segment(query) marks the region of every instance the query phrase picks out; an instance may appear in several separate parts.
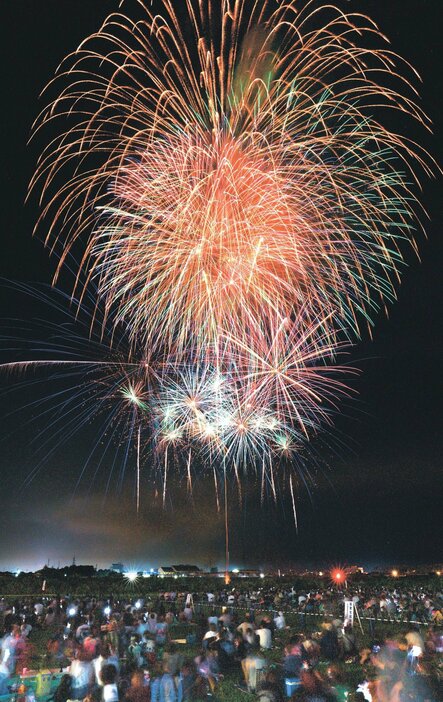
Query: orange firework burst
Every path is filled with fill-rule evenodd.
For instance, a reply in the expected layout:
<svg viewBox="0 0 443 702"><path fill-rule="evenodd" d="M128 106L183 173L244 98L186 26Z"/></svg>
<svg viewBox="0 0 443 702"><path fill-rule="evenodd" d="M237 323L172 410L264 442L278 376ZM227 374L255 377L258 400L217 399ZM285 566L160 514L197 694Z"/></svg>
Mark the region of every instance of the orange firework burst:
<svg viewBox="0 0 443 702"><path fill-rule="evenodd" d="M403 238L413 244L417 204L409 183L416 181L415 166L430 172L429 159L419 146L384 126L374 115L392 108L428 127L428 120L414 101L414 90L396 66L407 64L381 45L384 39L371 19L312 1L300 8L295 0L283 3L276 0L186 0L180 4L164 0L159 14L141 0L142 18L136 22L119 13L110 15L97 33L88 39L61 65L58 80L67 81L56 100L42 114L39 124L68 116L72 126L52 142L41 158L33 186L40 182L48 198L42 216L53 216L46 240L54 248L61 244L60 267L77 240L85 242L81 267L97 281L99 293L115 320L129 323L133 337L149 346L186 354L190 343L217 344L220 336L235 327L235 336L246 342L305 308L307 325L321 316L330 341L336 338L336 329L357 335L362 317L368 324L381 301L393 299L402 259L399 244ZM69 178L54 194L61 174Z"/></svg>

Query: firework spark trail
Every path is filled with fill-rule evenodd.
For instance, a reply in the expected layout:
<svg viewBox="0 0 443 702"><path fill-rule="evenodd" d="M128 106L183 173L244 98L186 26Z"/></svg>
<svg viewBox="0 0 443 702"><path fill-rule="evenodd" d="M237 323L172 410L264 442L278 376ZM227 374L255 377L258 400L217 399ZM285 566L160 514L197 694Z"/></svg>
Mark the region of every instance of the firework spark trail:
<svg viewBox="0 0 443 702"><path fill-rule="evenodd" d="M187 470L187 488L190 495L192 495L193 490L192 477L191 469L192 455L192 450L190 449L188 453Z"/></svg>
<svg viewBox="0 0 443 702"><path fill-rule="evenodd" d="M294 521L297 532L298 530L298 520L295 501L292 475L290 475L289 481L291 497L293 512Z"/></svg>
<svg viewBox="0 0 443 702"><path fill-rule="evenodd" d="M92 421L104 416L96 446L92 449L87 463L91 460L101 440L108 436L106 448L119 437L125 453L124 467L133 440L137 466L136 477L137 504L140 509L140 480L142 443L154 448L154 463L162 466L161 493L165 502L169 465L187 452L187 488L192 491L191 459L203 468L206 461L212 465L218 510L220 506L217 466L222 463L235 475L240 502L242 497L242 476L254 472L262 478L261 498L265 495L265 479L275 500L277 495L273 459L282 456L297 457L309 428L310 436L320 429L327 415L326 404L333 410L333 401L345 393L344 386L330 377L331 370L326 363L331 350L325 345L312 343L318 331L316 325L299 340L292 333L287 337L289 353L278 359L279 367L290 380L286 392L279 395L275 389L275 374L269 370L269 364L278 362L272 358L272 348L280 348L280 342L269 344L270 350L264 359L231 338L228 343L201 358L194 352L186 364L175 359L156 364L153 358L148 364L143 353L139 359L131 352L124 353L125 343L114 335L117 351L93 337L89 341L90 358L80 358L88 349L88 344L75 333L76 319L71 317L71 326L54 324L54 334L46 349L42 341L36 341L32 354L43 351L57 357L59 347L66 357L60 363L56 358L9 362L0 366L9 375L33 368L46 371L39 381L45 391L52 379L69 385L34 402L40 418L53 413L46 436L39 431L35 439L40 449L57 439L57 446ZM300 468L294 462L293 470L296 477Z"/></svg>

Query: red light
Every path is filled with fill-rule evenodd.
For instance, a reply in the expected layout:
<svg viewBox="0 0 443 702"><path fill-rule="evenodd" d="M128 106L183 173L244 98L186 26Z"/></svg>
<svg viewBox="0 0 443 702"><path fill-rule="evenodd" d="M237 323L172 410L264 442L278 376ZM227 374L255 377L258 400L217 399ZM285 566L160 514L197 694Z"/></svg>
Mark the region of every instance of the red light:
<svg viewBox="0 0 443 702"><path fill-rule="evenodd" d="M342 569L334 569L333 571L332 569L330 576L333 582L340 583L345 582L346 580L346 572Z"/></svg>

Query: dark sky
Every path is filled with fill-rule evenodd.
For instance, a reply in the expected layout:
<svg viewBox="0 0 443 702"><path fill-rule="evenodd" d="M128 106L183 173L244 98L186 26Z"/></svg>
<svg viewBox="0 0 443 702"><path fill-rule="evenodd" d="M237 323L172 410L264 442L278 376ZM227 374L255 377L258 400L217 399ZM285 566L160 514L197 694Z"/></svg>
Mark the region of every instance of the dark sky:
<svg viewBox="0 0 443 702"><path fill-rule="evenodd" d="M299 497L299 530L296 534L284 495L277 506L260 506L253 479L242 509L231 495L232 559L235 564L358 562L371 566L383 563L426 562L442 560L442 371L441 272L443 258L441 181L425 184L424 201L432 219L427 226L428 240L420 240L421 263L410 256L396 304L389 309L389 319L379 315L372 342L366 339L353 350L350 361L363 371L353 384L360 394L337 418L333 450L319 444L320 469L312 468L314 479L310 497L302 491ZM36 434L43 429L45 441L50 435L49 421L34 407L10 415L11 411L55 389L28 387L23 391L1 394L0 493L0 567L36 568L50 558L53 563L70 561L75 552L78 561L107 564L116 559L138 566L175 560L194 561L207 565L223 562L223 522L216 510L211 478L202 476L192 504L179 484L172 488L165 512L158 506L147 483L143 483L143 512L138 522L134 514L134 473L131 461L122 488L112 482L105 500L105 485L111 458L104 460L95 483L92 478L96 465L86 471L77 491L73 490L97 432L94 424L86 427L47 459L34 481L27 487L23 482L42 456ZM118 0L1 0L0 13L2 39L1 178L2 214L0 275L12 281L50 283L53 267L41 243L30 236L39 211L34 200L24 206L26 190L38 153L37 146L26 146L31 125L41 106L38 95L62 58L99 25L109 11L118 8ZM371 15L390 38L394 49L414 64L423 78L423 105L435 123L435 137L423 142L441 162L443 138L442 40L443 7L440 0L349 0L348 7ZM58 315L48 306L3 286L0 291L1 336L8 334L10 316L29 322L38 315L57 323ZM1 388L10 389L17 378L0 377ZM11 356L3 339L1 358L6 362Z"/></svg>

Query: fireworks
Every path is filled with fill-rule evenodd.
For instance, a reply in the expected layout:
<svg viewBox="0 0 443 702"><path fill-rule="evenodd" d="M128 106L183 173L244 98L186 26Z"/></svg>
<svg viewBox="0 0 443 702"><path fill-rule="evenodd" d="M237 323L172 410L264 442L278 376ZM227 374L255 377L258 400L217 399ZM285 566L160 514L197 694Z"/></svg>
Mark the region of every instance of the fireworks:
<svg viewBox="0 0 443 702"><path fill-rule="evenodd" d="M87 462L96 464L95 475L103 463L112 466L107 482L108 490L114 469L120 467L118 486L122 484L129 458L135 454L137 465L136 495L139 507L143 464L149 463L153 468L149 475L165 501L170 466L185 468L187 487L192 491L194 470L204 475L209 470L213 473L218 501L221 467L233 472L242 496L242 476L255 475L261 482L262 500L266 492L276 497L279 483L283 481L290 466L292 495L295 481L306 479L303 455L305 442L330 422L335 403L347 392L345 386L333 376L345 370L328 364L331 351L324 342L316 344L320 322L302 337L280 330L286 337L286 352L280 356L281 340L277 338L264 358L243 347L231 337L226 342L223 353L208 350L204 357L191 355L186 364L171 357L168 361L152 357L147 362L145 354L131 346L124 328L118 335L112 321L108 322L112 343L97 309L89 310L83 302L81 317L74 315L52 295L42 293L38 296L45 307L50 305L58 310L61 319L51 327L37 325L33 333L41 337L33 342L27 360L2 364L1 368L14 375L34 369L37 375L32 381L25 380L20 384L25 390L30 382L43 390L44 396L33 403L40 417L47 416L50 429L47 436L37 434L38 448L45 453L34 469L33 476L61 444L93 422L97 429L97 436ZM109 453L113 448L119 452L110 460Z"/></svg>
<svg viewBox="0 0 443 702"><path fill-rule="evenodd" d="M41 183L48 202L42 214L53 218L45 241L60 252L60 266L78 240L86 241L81 266L97 282L99 295L118 321L125 320L137 340L170 352L187 354L189 346L219 344L220 335L232 330L244 343L306 309L308 319L321 317L332 340L339 330L349 337L358 332L362 318L368 325L381 302L393 299L402 259L399 246L402 239L413 242L417 205L411 189L417 165L429 172L429 160L419 146L383 126L374 115L391 108L428 126L428 120L414 101L414 90L400 72L405 63L383 46L367 49L364 42L383 44L384 38L370 19L316 3L258 1L246 6L245 0L231 0L175 3L166 0L158 14L142 1L143 17L137 22L115 13L61 65L58 80L64 84L60 94L40 118L39 125L68 115L73 125L56 139L42 156L33 185ZM61 172L66 175L73 164L76 173L51 197ZM91 170L87 159L101 157L102 165Z"/></svg>
<svg viewBox="0 0 443 702"><path fill-rule="evenodd" d="M163 0L160 11L138 0L139 20L115 12L63 62L49 90L58 85L58 94L37 120L37 130L49 123L69 122L43 153L31 186L42 190L43 206L40 226L49 221L44 240L59 258L55 280L72 252L82 251L74 290L80 307L92 284L112 348L115 331L123 326L130 339L127 361L136 366L113 390L137 429L138 462L142 430L147 427L163 457L163 496L165 500L169 459L178 450L186 459L189 484L192 452L239 471L253 468L275 492L274 462L288 462L310 438L331 421L331 414L346 390L334 361L345 344L359 336L363 325L370 326L379 307L394 299L402 264L402 241L413 247L421 209L413 190L420 170L431 175L432 161L418 144L382 124L389 109L429 129L429 121L416 102L412 68L386 47L386 40L370 18L311 0L305 2L270 0ZM289 482L295 518L293 475Z"/></svg>

